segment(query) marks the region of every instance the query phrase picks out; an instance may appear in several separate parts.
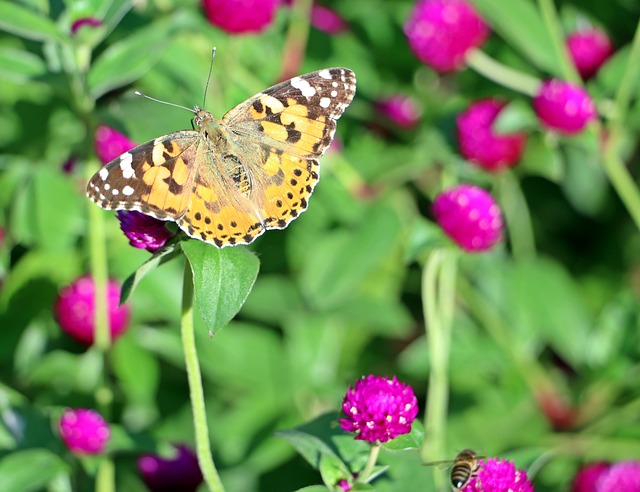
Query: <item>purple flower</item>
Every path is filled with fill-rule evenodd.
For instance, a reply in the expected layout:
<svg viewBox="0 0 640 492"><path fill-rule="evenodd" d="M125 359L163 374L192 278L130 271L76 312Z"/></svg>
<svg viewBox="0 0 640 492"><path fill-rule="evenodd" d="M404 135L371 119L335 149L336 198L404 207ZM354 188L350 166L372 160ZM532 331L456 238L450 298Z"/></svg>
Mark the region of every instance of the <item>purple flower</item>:
<svg viewBox="0 0 640 492"><path fill-rule="evenodd" d="M605 462L598 462L594 463L591 463L581 468L574 477L572 484L571 492L597 492L596 483L603 474L610 466L610 464Z"/></svg>
<svg viewBox="0 0 640 492"><path fill-rule="evenodd" d="M377 110L387 119L396 125L402 128L409 129L417 125L421 116L421 111L413 99L400 95L395 95L382 100L376 103Z"/></svg>
<svg viewBox="0 0 640 492"><path fill-rule="evenodd" d="M133 148L137 145L130 140L123 134L108 126L104 125L99 125L96 130L94 137L94 143L97 156L103 164L107 164L118 157L125 152Z"/></svg>
<svg viewBox="0 0 640 492"><path fill-rule="evenodd" d="M489 33L489 28L473 7L463 0L418 0L404 28L410 47L414 53L421 61L435 70L442 73L461 69L465 64L465 58L468 51L483 44Z"/></svg>
<svg viewBox="0 0 640 492"><path fill-rule="evenodd" d="M467 159L488 171L498 171L507 167L514 166L521 158L526 141L526 135L522 133L498 134L493 131L492 126L505 104L495 99L484 99L471 104L468 109L457 117L458 140L461 154Z"/></svg>
<svg viewBox="0 0 640 492"><path fill-rule="evenodd" d="M165 227L166 222L160 220L136 211L118 211L117 216L120 221L120 226L123 232L128 239L131 246L149 251L153 253L162 248L169 239L175 235Z"/></svg>
<svg viewBox="0 0 640 492"><path fill-rule="evenodd" d="M567 134L574 134L580 132L587 124L596 117L596 109L589 95L583 88L561 80L551 79L543 82L533 101L534 110L545 127Z"/></svg>
<svg viewBox="0 0 640 492"><path fill-rule="evenodd" d="M72 23L70 30L72 35L75 35L80 28L84 26L88 26L97 27L102 25L102 21L96 18L90 17L82 18L78 19Z"/></svg>
<svg viewBox="0 0 640 492"><path fill-rule="evenodd" d="M94 343L95 323L95 286L93 280L90 276L82 276L60 292L54 306L54 312L57 320L62 330L77 341L86 346L90 346ZM112 340L116 340L126 330L129 317L129 309L128 305L119 306L120 292L120 284L110 279L107 284L107 305L109 320L109 326Z"/></svg>
<svg viewBox="0 0 640 492"><path fill-rule="evenodd" d="M328 34L332 35L339 34L347 30L349 26L345 20L336 12L324 6L312 4L310 22L313 27Z"/></svg>
<svg viewBox="0 0 640 492"><path fill-rule="evenodd" d="M107 423L100 414L93 410L92 409L69 409L64 412L59 423L59 428L61 437L66 446L72 453L79 454L98 454L102 453L110 437L110 430Z"/></svg>
<svg viewBox="0 0 640 492"><path fill-rule="evenodd" d="M203 480L203 476L199 467L197 456L185 445L174 445L177 452L176 456L172 458L164 458L158 455L154 455L150 454L141 456L136 463L140 474L144 482L151 492L168 492L172 491L193 492L199 487Z"/></svg>
<svg viewBox="0 0 640 492"><path fill-rule="evenodd" d="M603 472L601 476L596 483L596 492L640 492L640 461L623 461L611 465L607 470Z"/></svg>
<svg viewBox="0 0 640 492"><path fill-rule="evenodd" d="M202 0L204 11L210 23L229 33L234 34L257 33L262 31L270 25L273 19L276 10L280 4L280 0Z"/></svg>
<svg viewBox="0 0 640 492"><path fill-rule="evenodd" d="M351 491L352 487L347 480L343 479L342 479L337 482L336 487L345 492L347 492Z"/></svg>
<svg viewBox="0 0 640 492"><path fill-rule="evenodd" d="M480 460L479 465L479 469L477 473L462 490L462 492L533 492L534 488L527 476L525 471L516 469L514 464L509 461L490 458L486 460Z"/></svg>
<svg viewBox="0 0 640 492"><path fill-rule="evenodd" d="M587 80L595 75L599 69L610 57L614 51L614 47L605 32L595 28L591 28L585 30L577 31L569 35L566 41L568 50L577 69L583 79Z"/></svg>
<svg viewBox="0 0 640 492"><path fill-rule="evenodd" d="M417 400L411 387L398 381L396 377L390 380L386 377L381 377L370 375L357 381L353 388L349 388L343 400L342 409L346 417L340 420L340 425L345 432L356 432L355 440L364 440L371 443L379 442L384 443L400 435L411 432L411 426L418 412Z"/></svg>
<svg viewBox="0 0 640 492"><path fill-rule="evenodd" d="M445 233L450 237L463 249L470 252L486 251L501 240L503 225L501 210L489 193L482 189L472 185L463 184L444 191L435 198L432 208L436 220Z"/></svg>

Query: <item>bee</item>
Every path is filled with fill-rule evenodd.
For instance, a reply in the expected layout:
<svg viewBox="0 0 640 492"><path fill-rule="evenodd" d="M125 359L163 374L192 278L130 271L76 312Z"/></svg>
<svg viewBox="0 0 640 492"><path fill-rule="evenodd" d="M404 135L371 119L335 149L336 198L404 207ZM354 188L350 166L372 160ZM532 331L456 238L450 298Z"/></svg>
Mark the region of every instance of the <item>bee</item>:
<svg viewBox="0 0 640 492"><path fill-rule="evenodd" d="M447 460L425 463L425 466L442 465L451 465L450 481L454 492L462 490L477 473L480 467L479 461L485 457L479 456L471 449L465 449L459 453L454 460Z"/></svg>

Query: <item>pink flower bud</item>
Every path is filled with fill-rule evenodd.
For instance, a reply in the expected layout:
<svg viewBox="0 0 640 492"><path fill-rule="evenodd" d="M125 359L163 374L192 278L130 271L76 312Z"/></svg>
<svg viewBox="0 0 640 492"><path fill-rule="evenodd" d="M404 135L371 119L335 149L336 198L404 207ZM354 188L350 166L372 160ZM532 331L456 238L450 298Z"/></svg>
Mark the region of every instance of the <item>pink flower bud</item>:
<svg viewBox="0 0 640 492"><path fill-rule="evenodd" d="M522 156L527 137L524 133L498 134L493 131L492 126L505 104L493 99L478 100L470 105L468 109L457 117L458 140L461 154L472 163L476 164L488 171L498 171L506 167L514 166Z"/></svg>
<svg viewBox="0 0 640 492"><path fill-rule="evenodd" d="M596 118L596 109L589 95L583 88L561 80L551 79L543 82L537 94L533 100L533 107L538 117L544 126L565 134L576 134L583 130L588 123Z"/></svg>
<svg viewBox="0 0 640 492"><path fill-rule="evenodd" d="M624 461L613 464L608 468L596 482L596 492L640 492L640 461L635 461Z"/></svg>
<svg viewBox="0 0 640 492"><path fill-rule="evenodd" d="M98 454L102 453L110 437L110 430L107 423L100 414L93 410L85 409L70 409L64 412L60 420L59 427L61 437L66 446L72 453L79 454Z"/></svg>
<svg viewBox="0 0 640 492"><path fill-rule="evenodd" d="M120 222L121 229L128 239L131 246L149 251L153 253L163 247L169 239L175 235L170 230L166 228L166 222L136 211L118 211L117 216Z"/></svg>
<svg viewBox="0 0 640 492"><path fill-rule="evenodd" d="M377 102L376 107L383 117L387 119L399 127L407 129L415 127L418 123L421 116L421 110L411 98L400 95L395 95Z"/></svg>
<svg viewBox="0 0 640 492"><path fill-rule="evenodd" d="M396 377L390 380L386 377L381 377L370 375L357 381L353 387L349 389L343 400L342 407L345 417L339 421L344 432L356 432L355 440L362 440L372 443L380 442L384 443L400 435L410 433L412 424L418 412L417 400L411 387L398 381Z"/></svg>
<svg viewBox="0 0 640 492"><path fill-rule="evenodd" d="M94 142L96 153L103 164L107 164L121 155L135 147L135 143L128 139L125 135L110 127L105 125L99 125L95 132Z"/></svg>
<svg viewBox="0 0 640 492"><path fill-rule="evenodd" d="M151 492L177 491L186 492L195 492L203 480L203 476L199 467L197 456L186 446L182 445L175 445L177 451L176 456L172 458L165 458L161 456L149 454L141 456L138 460L137 464L139 472L143 480Z"/></svg>
<svg viewBox="0 0 640 492"><path fill-rule="evenodd" d="M577 31L569 35L566 40L568 49L571 57L578 71L583 79L587 80L595 75L599 69L610 57L614 51L614 47L606 34L602 31L598 29L593 28L591 29Z"/></svg>
<svg viewBox="0 0 640 492"><path fill-rule="evenodd" d="M442 73L457 70L464 66L467 52L482 45L489 34L489 27L470 4L463 0L419 0L415 5L411 14L404 27L404 31L413 52L421 61L435 70Z"/></svg>
<svg viewBox="0 0 640 492"><path fill-rule="evenodd" d="M503 225L501 210L489 193L482 189L472 185L463 184L444 191L435 198L432 208L436 220L446 234L450 237L463 249L470 252L476 252L485 251L489 249L501 240Z"/></svg>
<svg viewBox="0 0 640 492"><path fill-rule="evenodd" d="M571 492L597 492L596 484L605 471L610 467L610 464L605 462L598 462L594 463L591 463L581 468L574 477L572 485Z"/></svg>
<svg viewBox="0 0 640 492"><path fill-rule="evenodd" d="M229 33L234 34L259 33L268 27L271 23L276 11L280 4L280 0L202 0L205 13L210 23L219 28Z"/></svg>
<svg viewBox="0 0 640 492"><path fill-rule="evenodd" d="M61 329L70 336L83 345L90 346L94 343L95 325L95 285L91 276L83 276L75 281L60 292L54 306L54 312ZM129 309L127 305L119 306L120 292L120 287L117 282L109 280L107 286L107 306L111 339L115 340L125 332L129 317Z"/></svg>

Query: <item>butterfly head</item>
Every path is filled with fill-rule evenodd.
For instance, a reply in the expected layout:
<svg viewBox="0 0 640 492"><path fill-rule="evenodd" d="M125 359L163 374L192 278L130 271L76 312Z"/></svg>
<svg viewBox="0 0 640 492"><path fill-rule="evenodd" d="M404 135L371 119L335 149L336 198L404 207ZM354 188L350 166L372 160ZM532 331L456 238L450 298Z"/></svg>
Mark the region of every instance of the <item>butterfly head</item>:
<svg viewBox="0 0 640 492"><path fill-rule="evenodd" d="M196 105L194 106L194 110L195 116L194 121L197 127L201 127L203 123L207 120L212 120L213 118L210 112L200 108L200 107Z"/></svg>

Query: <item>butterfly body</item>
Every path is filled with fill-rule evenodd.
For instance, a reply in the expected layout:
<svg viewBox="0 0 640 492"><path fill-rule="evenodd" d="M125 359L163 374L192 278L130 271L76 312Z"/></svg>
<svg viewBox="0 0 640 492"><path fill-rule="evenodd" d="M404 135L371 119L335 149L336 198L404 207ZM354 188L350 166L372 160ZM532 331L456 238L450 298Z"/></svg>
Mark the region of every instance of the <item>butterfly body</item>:
<svg viewBox="0 0 640 492"><path fill-rule="evenodd" d="M87 187L87 196L105 210L136 210L162 220L173 220L190 236L221 247L239 244L249 244L267 229L282 229L307 208L308 200L319 178L318 159L333 141L336 122L353 98L355 91L355 75L348 69L332 68L306 74L281 83L251 98L232 109L219 121L208 112L196 106L194 121L199 130L180 131L159 137L125 153L105 166L92 177Z"/></svg>

